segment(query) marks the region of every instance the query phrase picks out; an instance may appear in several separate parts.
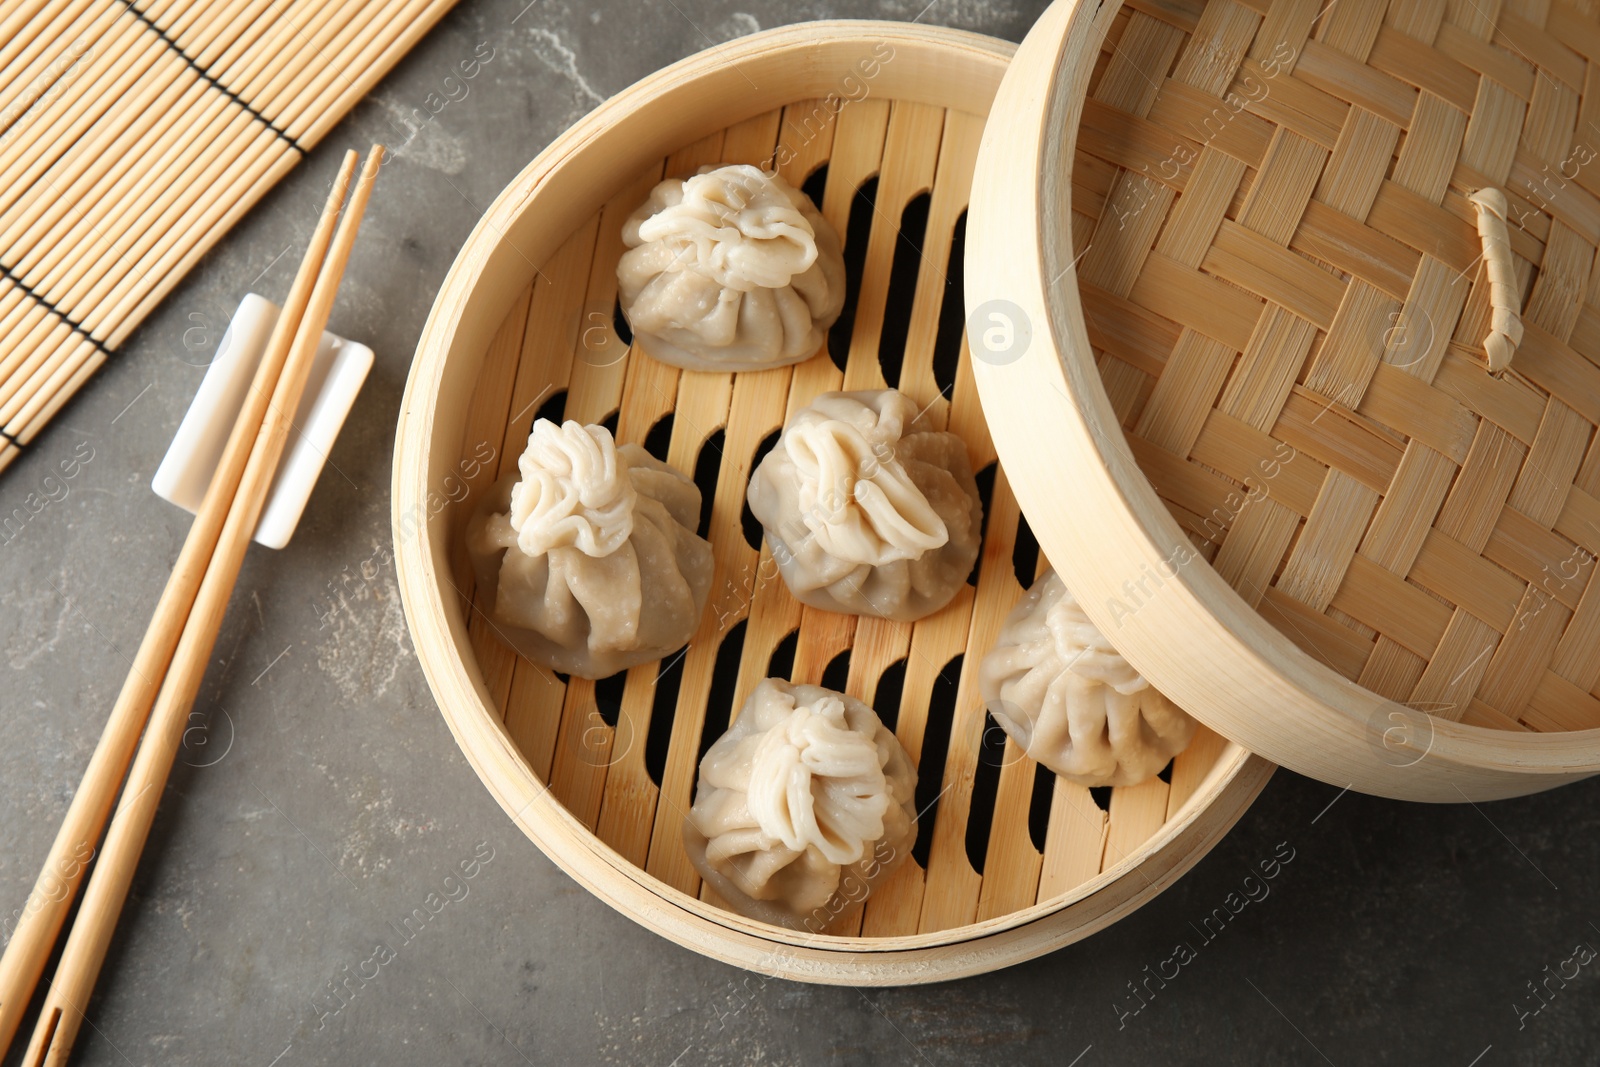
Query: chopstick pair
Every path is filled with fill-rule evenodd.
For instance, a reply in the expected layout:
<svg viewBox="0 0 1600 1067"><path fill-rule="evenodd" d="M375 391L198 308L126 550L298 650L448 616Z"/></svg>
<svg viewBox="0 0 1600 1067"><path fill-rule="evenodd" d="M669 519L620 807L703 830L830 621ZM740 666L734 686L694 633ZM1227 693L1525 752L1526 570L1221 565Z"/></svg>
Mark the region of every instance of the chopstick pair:
<svg viewBox="0 0 1600 1067"><path fill-rule="evenodd" d="M250 539L262 510L383 156L382 145L373 145L344 211L340 211L357 166L357 152L347 153L210 484L79 787L0 962L0 1058L14 1038L92 857L95 865L23 1061L28 1067L67 1062L172 766ZM97 856L94 849L109 816L112 821ZM120 784L122 797L111 817Z"/></svg>

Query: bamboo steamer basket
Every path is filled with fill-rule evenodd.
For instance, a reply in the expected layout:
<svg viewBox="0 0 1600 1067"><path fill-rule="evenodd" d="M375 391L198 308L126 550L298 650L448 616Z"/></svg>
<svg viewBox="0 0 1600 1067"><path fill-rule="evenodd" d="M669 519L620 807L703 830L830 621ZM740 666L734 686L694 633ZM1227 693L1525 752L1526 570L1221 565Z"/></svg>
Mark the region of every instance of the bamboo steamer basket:
<svg viewBox="0 0 1600 1067"><path fill-rule="evenodd" d="M1163 776L1140 786L1093 792L1044 775L987 721L976 687L977 662L1041 564L988 438L962 333L959 249L978 142L1013 46L962 32L899 24L829 22L758 33L678 63L611 99L553 143L493 203L456 259L425 326L407 388L397 439L393 491L399 581L417 653L447 724L485 785L520 828L576 880L628 916L684 946L733 964L792 979L863 986L938 981L995 969L1054 949L1108 925L1172 883L1216 842L1263 787L1272 765L1203 728ZM619 440L642 442L702 484L717 572L702 626L681 656L597 683L552 675L510 653L476 605L459 533L475 496L514 463L538 414L612 424ZM754 685L769 672L840 687L878 707L919 765L923 829L912 858L864 904L845 910L822 935L798 934L744 919L720 907L688 864L680 835L701 755ZM928 407L929 419L961 434L990 488L977 580L942 611L913 625L802 609L789 595L743 511L746 477L791 412L825 389L883 387L887 379ZM811 192L845 240L858 295L834 346L794 368L739 374L684 373L632 351L620 336L614 285L622 222L658 180L716 162L769 163Z"/></svg>
<svg viewBox="0 0 1600 1067"><path fill-rule="evenodd" d="M1343 0L1327 5L1294 0L1055 4L1022 45L987 129L973 196L967 275L970 330L998 329L973 364L997 450L1043 547L1094 620L1142 673L1216 731L1279 763L1337 785L1414 801L1478 800L1524 794L1600 771L1600 439L1600 267L1600 170L1592 146L1600 135L1600 20L1562 0ZM1509 300L1526 331L1505 374L1487 371L1492 287L1469 194L1501 187L1509 200Z"/></svg>

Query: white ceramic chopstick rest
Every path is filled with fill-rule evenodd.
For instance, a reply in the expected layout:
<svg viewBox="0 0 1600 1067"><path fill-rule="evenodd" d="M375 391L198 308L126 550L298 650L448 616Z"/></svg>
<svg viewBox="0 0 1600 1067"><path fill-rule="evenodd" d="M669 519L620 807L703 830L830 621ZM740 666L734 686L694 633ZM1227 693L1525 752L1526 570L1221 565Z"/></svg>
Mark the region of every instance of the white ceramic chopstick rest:
<svg viewBox="0 0 1600 1067"><path fill-rule="evenodd" d="M158 496L193 513L197 510L218 463L230 428L242 407L251 378L262 357L280 308L253 292L244 297L221 340L219 348L151 483ZM290 539L342 425L375 359L371 348L324 331L302 399L294 415L290 439L254 534L255 542L278 550Z"/></svg>

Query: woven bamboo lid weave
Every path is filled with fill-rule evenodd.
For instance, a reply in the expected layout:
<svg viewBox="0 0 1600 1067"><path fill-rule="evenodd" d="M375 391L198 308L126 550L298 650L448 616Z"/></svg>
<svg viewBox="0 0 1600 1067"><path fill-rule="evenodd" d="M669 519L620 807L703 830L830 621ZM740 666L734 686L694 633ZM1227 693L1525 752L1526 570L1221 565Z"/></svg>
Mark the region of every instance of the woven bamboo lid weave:
<svg viewBox="0 0 1600 1067"><path fill-rule="evenodd" d="M1338 785L1408 799L1460 802L1527 793L1600 771L1600 440L1600 269L1600 19L1563 1L1407 0L1179 0L1072 4L1062 0L1046 13L1017 54L986 131L971 207L966 294L975 371L996 448L1042 548L1099 625L1141 671L1216 731L1288 767ZM1502 376L1486 366L1491 286L1471 194L1504 190L1522 342Z"/></svg>

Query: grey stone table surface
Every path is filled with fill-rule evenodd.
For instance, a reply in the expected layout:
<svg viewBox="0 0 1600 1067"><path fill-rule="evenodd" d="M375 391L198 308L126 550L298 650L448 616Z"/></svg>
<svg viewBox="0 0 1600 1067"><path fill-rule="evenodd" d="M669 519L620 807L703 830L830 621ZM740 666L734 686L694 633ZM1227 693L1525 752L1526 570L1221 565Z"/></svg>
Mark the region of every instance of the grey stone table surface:
<svg viewBox="0 0 1600 1067"><path fill-rule="evenodd" d="M249 555L198 703L189 741L166 794L75 1055L79 1064L387 1064L1076 1063L1580 1064L1600 1062L1600 964L1552 981L1581 944L1600 944L1600 780L1517 801L1433 808L1374 800L1280 771L1229 837L1172 889L1104 933L1004 973L930 987L857 991L761 980L681 949L615 913L559 871L504 817L459 752L435 707L411 646L387 553L391 454L399 399L418 335L440 281L482 210L539 149L601 99L706 43L805 18L920 18L1019 40L1042 5L1035 0L672 0L656 1L464 0L201 265L0 482L0 514L10 514L68 456L90 454L65 491L0 548L0 917L19 909L79 777L186 530L187 516L153 496L149 482L237 301L251 289L281 300L341 152L395 133L475 48L493 53L469 88L399 148L384 174L333 315L332 329L373 346L378 360L291 545ZM465 862L476 874L337 1014L329 992ZM1276 880L1209 941L1195 927L1276 850L1293 856ZM1141 1000L1131 990L1183 940L1201 947L1175 977ZM339 574L373 573L326 627L320 614Z"/></svg>

